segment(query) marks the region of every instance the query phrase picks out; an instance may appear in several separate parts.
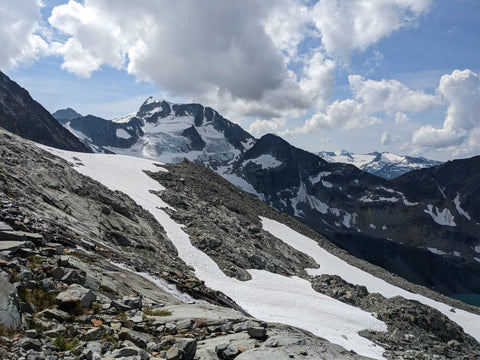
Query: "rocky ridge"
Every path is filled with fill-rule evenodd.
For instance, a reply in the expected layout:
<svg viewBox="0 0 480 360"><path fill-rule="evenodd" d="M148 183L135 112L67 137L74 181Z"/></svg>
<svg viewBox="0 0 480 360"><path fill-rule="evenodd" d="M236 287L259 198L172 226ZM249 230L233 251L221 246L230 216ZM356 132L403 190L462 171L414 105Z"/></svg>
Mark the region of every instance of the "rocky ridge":
<svg viewBox="0 0 480 360"><path fill-rule="evenodd" d="M89 148L81 143L78 138L58 123L44 107L32 99L28 92L0 71L0 126L27 139L43 144L53 146L62 149L81 152L92 152Z"/></svg>

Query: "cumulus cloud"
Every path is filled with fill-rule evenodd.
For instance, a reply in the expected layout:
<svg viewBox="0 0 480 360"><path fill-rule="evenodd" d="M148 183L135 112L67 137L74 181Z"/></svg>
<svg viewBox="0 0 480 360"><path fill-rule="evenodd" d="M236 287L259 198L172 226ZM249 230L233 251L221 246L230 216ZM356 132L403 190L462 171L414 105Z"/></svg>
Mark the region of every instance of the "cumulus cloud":
<svg viewBox="0 0 480 360"><path fill-rule="evenodd" d="M391 145L397 143L400 139L401 138L397 135L393 135L391 134L387 131L384 131L381 137L381 144L384 145Z"/></svg>
<svg viewBox="0 0 480 360"><path fill-rule="evenodd" d="M42 6L41 0L2 0L0 3L0 42L2 49L0 52L0 69L9 69L18 65L24 63L37 59L41 55L47 53L48 47L47 43L40 34L41 30L40 26L41 16L40 10Z"/></svg>
<svg viewBox="0 0 480 360"><path fill-rule="evenodd" d="M475 136L480 128L480 76L468 69L463 71L456 70L449 74L442 76L438 90L442 95L448 104L447 114L442 127L438 128L428 125L422 127L414 132L412 138L412 143L417 146L424 147L444 148L459 145L466 142L475 142Z"/></svg>
<svg viewBox="0 0 480 360"><path fill-rule="evenodd" d="M382 122L380 115L384 113L393 118L397 124L406 123L409 119L405 112L421 112L443 104L442 98L438 95L427 94L421 90L412 90L396 80L386 80L376 81L364 78L358 75L349 75L350 88L354 94L354 98L334 102L327 107L325 112L318 112L305 122L302 128L283 131L284 135L299 133L317 132L323 130L329 130L338 127L348 130L374 125Z"/></svg>
<svg viewBox="0 0 480 360"><path fill-rule="evenodd" d="M396 30L413 25L422 14L426 12L431 4L431 0L399 0L381 1L359 0L352 1L338 0L323 0L316 3L312 10L313 21L321 36L323 45L329 54L338 54L348 60L352 50L364 50L369 46L390 35Z"/></svg>
<svg viewBox="0 0 480 360"><path fill-rule="evenodd" d="M421 90L411 90L403 84L395 79L389 80L373 81L375 80L365 79L358 75L349 75L349 82L356 99L362 101L365 105L366 110L371 113L383 111L390 115L396 112L421 112L438 106L442 104L442 99L436 95L427 94Z"/></svg>
<svg viewBox="0 0 480 360"><path fill-rule="evenodd" d="M88 77L105 64L118 69L125 69L138 79L151 81L174 96L178 95L197 101L204 101L213 106L226 109L233 116L245 117L254 116L270 121L275 118L302 115L308 109L322 110L326 107L334 84L336 55L348 57L351 51L357 49L363 50L396 30L414 23L428 8L430 0L395 0L384 2L369 0L353 1L323 0L313 4L309 1L281 0L260 0L238 1L206 0L201 2L194 0L173 1L159 0L141 1L132 6L130 0L71 0L66 4L55 7L49 19L50 25L67 37L66 41L52 44L52 49L63 57L63 68L82 77ZM319 46L306 49L301 44L316 41ZM298 69L294 73L289 69L292 64Z"/></svg>

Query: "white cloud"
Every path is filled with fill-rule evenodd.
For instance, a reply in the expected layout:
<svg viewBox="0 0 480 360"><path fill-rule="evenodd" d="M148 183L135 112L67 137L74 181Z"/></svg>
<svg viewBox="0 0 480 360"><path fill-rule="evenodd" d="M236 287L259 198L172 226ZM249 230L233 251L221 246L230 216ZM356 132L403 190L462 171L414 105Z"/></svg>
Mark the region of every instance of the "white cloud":
<svg viewBox="0 0 480 360"><path fill-rule="evenodd" d="M427 11L430 5L431 0L392 0L388 1L356 0L352 1L338 0L325 0L317 2L312 11L313 21L321 35L323 45L329 54L338 54L348 60L352 50L364 50L369 46L390 35L395 31L402 28L414 25L420 16Z"/></svg>
<svg viewBox="0 0 480 360"><path fill-rule="evenodd" d="M384 145L391 145L397 143L400 139L401 138L397 135L393 135L391 134L387 131L384 131L381 137L381 144Z"/></svg>
<svg viewBox="0 0 480 360"><path fill-rule="evenodd" d="M280 133L282 135L290 135L302 133L308 133L319 132L323 130L329 130L335 127L342 127L347 130L364 127L381 123L381 121L378 117L371 116L364 110L364 105L359 103L352 99L349 99L341 101L335 101L327 107L325 112L316 112L311 118L307 119L302 127L291 130L286 130Z"/></svg>
<svg viewBox="0 0 480 360"><path fill-rule="evenodd" d="M402 112L396 112L395 115L395 123L398 125L407 123L409 120L409 119L408 115Z"/></svg>
<svg viewBox="0 0 480 360"><path fill-rule="evenodd" d="M323 0L312 5L309 1L281 0L257 0L226 2L222 0L144 1L133 4L128 0L70 0L67 4L55 7L49 20L53 27L67 37L67 41L52 43L52 49L63 57L63 69L86 78L106 64L118 69L125 69L138 79L151 81L170 94L205 102L238 118L257 117L268 120L302 115L308 109L323 110L327 104L334 85L335 63L333 59L339 54L347 57L351 50L362 50L396 30L414 23L428 8L430 0L352 1ZM303 42L317 41L319 48L301 47ZM290 64L295 64L295 73L287 69Z"/></svg>
<svg viewBox="0 0 480 360"><path fill-rule="evenodd" d="M250 133L255 136L260 136L266 133L278 131L277 130L286 124L286 120L282 118L283 119L267 120L257 120L250 125L249 130Z"/></svg>
<svg viewBox="0 0 480 360"><path fill-rule="evenodd" d="M355 98L341 101L336 100L332 104L328 105L325 112L318 112L305 122L303 127L282 132L285 135L315 132L332 129L338 127L348 130L369 126L382 123L381 116L384 112L391 117L394 117L397 124L406 123L409 119L405 112L419 112L440 106L444 102L440 96L427 94L421 90L412 90L396 80L385 80L377 81L365 79L358 75L349 75L350 86Z"/></svg>
<svg viewBox="0 0 480 360"><path fill-rule="evenodd" d="M41 20L41 15L40 10L43 3L39 0L2 0L0 3L0 43L2 48L0 52L0 69L5 70L36 59L41 55L47 53L48 47L47 43L40 35L41 30L39 24Z"/></svg>
<svg viewBox="0 0 480 360"><path fill-rule="evenodd" d="M452 74L442 76L438 90L443 96L448 104L447 114L442 127L438 128L428 125L422 127L413 133L412 143L417 146L423 147L444 148L459 145L466 142L476 143L476 135L480 127L480 76L468 69L463 71L457 70L453 71Z"/></svg>
<svg viewBox="0 0 480 360"><path fill-rule="evenodd" d="M442 100L438 96L427 94L421 90L411 90L400 82L394 79L377 81L365 79L358 75L350 75L349 78L350 85L355 95L356 99L362 101L365 105L366 110L370 113L374 113L383 111L391 115L396 112L421 112L438 106L442 104Z"/></svg>

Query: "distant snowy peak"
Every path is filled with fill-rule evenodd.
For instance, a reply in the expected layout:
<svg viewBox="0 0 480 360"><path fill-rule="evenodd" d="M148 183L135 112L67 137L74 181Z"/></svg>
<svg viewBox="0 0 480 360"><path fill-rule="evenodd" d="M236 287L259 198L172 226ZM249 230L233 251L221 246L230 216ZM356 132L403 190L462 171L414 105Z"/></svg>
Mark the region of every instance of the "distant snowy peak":
<svg viewBox="0 0 480 360"><path fill-rule="evenodd" d="M237 125L224 118L214 109L198 104L176 104L150 97L140 107L137 111L118 119L109 120L88 116L73 119L64 123L67 128L99 152L109 152L153 159L169 163L178 162L185 158L215 168L226 165L239 158L241 154L253 146L256 139Z"/></svg>
<svg viewBox="0 0 480 360"><path fill-rule="evenodd" d="M351 164L362 170L386 179L391 179L402 175L410 171L440 165L442 162L419 157L402 156L386 152L375 152L367 154L357 154L351 153L345 150L333 152L328 152L324 151L317 154L327 161L330 162L344 163Z"/></svg>

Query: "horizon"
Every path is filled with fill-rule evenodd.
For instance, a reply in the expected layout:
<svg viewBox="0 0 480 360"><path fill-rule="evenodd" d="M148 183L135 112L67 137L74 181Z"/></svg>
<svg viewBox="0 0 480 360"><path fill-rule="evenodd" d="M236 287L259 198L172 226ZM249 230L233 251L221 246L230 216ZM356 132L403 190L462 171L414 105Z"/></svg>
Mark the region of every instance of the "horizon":
<svg viewBox="0 0 480 360"><path fill-rule="evenodd" d="M445 0L397 1L382 3L371 1L354 2L333 0L311 1L255 1L226 3L212 0L200 5L193 1L183 1L173 4L155 0L134 4L109 0L95 1L48 1L30 0L21 4L8 0L0 6L3 50L0 56L0 70L29 91L32 97L51 112L69 107L84 115L89 114L108 119L120 118L135 111L150 96L172 102L194 102L211 107L258 138L267 133L277 134L295 146L311 152L347 150L357 154L385 152L444 161L480 155L480 50L473 45L480 32L480 2L465 0L452 3Z"/></svg>

